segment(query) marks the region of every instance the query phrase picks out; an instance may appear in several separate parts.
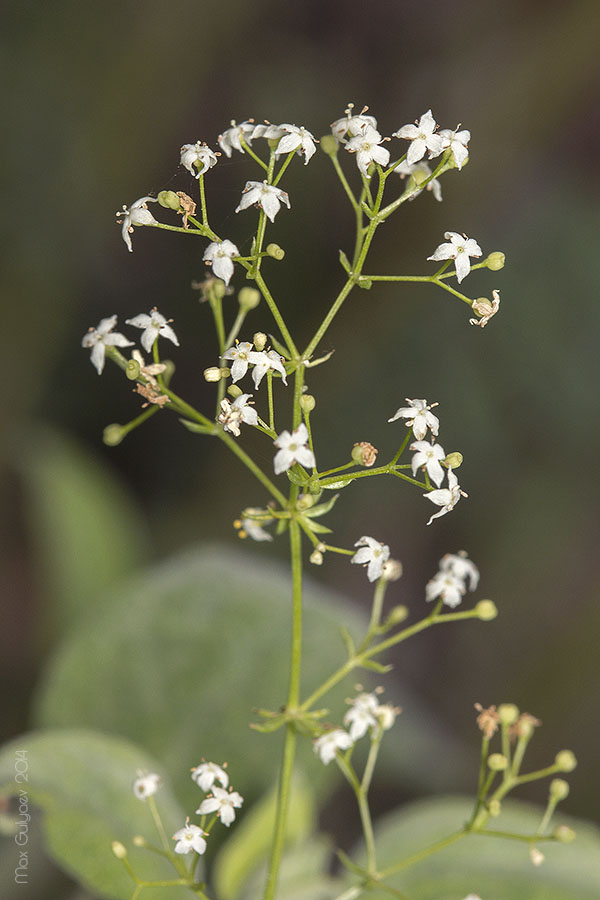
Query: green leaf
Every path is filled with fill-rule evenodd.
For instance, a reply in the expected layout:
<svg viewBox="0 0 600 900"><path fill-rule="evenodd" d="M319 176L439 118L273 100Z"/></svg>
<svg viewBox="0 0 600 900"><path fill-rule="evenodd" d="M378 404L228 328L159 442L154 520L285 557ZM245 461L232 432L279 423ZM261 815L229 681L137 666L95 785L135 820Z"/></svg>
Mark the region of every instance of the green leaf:
<svg viewBox="0 0 600 900"><path fill-rule="evenodd" d="M311 519L305 517L304 522L307 528L309 528L312 532L317 533L332 533L332 529L320 523L318 523Z"/></svg>
<svg viewBox="0 0 600 900"><path fill-rule="evenodd" d="M344 251L340 250L339 253L339 259L340 263L348 275L351 273L351 268L350 263L347 256Z"/></svg>
<svg viewBox="0 0 600 900"><path fill-rule="evenodd" d="M334 900L342 894L345 886L343 880L326 875L331 859L331 844L328 838L319 835L291 849L284 854L280 871L277 890L277 900ZM244 887L237 900L255 900L263 894L266 875L266 865L257 870Z"/></svg>
<svg viewBox="0 0 600 900"><path fill-rule="evenodd" d="M325 502L316 506L312 507L303 514L311 518L323 516L332 509L339 496L338 493Z"/></svg>
<svg viewBox="0 0 600 900"><path fill-rule="evenodd" d="M472 893L495 900L594 900L600 897L600 831L594 826L557 814L554 823L571 825L577 833L577 840L569 846L552 842L539 842L535 844L546 856L542 866L534 867L530 859L528 844L519 841L471 835L385 880L393 887L418 900L456 900ZM385 817L376 830L378 868L384 869L460 829L472 810L472 800L460 797L420 801L402 808ZM542 810L531 805L507 801L502 808L502 813L490 828L532 835L539 825ZM366 892L360 900L381 898L380 892Z"/></svg>
<svg viewBox="0 0 600 900"><path fill-rule="evenodd" d="M295 466L294 469L287 470L287 476L290 482L298 486L305 486L309 479L309 475L303 470L297 466Z"/></svg>
<svg viewBox="0 0 600 900"><path fill-rule="evenodd" d="M158 846L159 840L148 805L134 796L132 786L138 769L159 772L163 781L156 802L168 836L183 825L185 816L173 796L165 773L147 753L128 741L84 729L28 733L5 746L0 753L0 791L6 796L24 797L18 791L26 791L27 811L39 806L44 812L44 826L49 852L61 867L96 896L113 900L130 900L135 884L122 863L112 854L111 843L120 840L127 848L128 858L139 877L151 879L179 877L168 861L149 851L132 846L132 838L139 833ZM176 900L189 894L188 889L178 888L153 889L153 900ZM15 770L26 773L27 781L15 783Z"/></svg>

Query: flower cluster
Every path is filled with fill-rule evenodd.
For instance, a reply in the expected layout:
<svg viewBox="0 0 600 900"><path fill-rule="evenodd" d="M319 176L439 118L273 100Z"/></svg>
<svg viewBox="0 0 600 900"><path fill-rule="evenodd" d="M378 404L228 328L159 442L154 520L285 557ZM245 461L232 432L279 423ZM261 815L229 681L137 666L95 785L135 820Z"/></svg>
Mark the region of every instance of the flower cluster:
<svg viewBox="0 0 600 900"><path fill-rule="evenodd" d="M134 345L125 336L113 330L117 322L117 316L113 315L100 321L96 328L90 328L82 340L82 348L91 349L91 361L99 375L103 371L107 347L124 347ZM140 340L145 351L149 353L158 337L163 337L168 339L178 347L179 342L175 333L166 318L155 308L148 314L141 314L131 319L127 319L125 323L143 330ZM149 382L154 375L148 368L148 373L142 372Z"/></svg>
<svg viewBox="0 0 600 900"><path fill-rule="evenodd" d="M475 591L479 582L479 571L477 567L468 557L466 551L460 551L456 554L447 554L440 560L438 573L427 583L425 591L426 601L432 601L440 598L446 606L454 608L460 604L467 590Z"/></svg>
<svg viewBox="0 0 600 900"><path fill-rule="evenodd" d="M347 701L350 707L344 718L344 723L349 729L339 728L329 729L314 741L314 752L318 754L322 762L327 765L336 757L338 750L348 750L359 740L369 732L380 736L382 732L391 728L400 709L387 704L380 704L376 693L367 693L361 692L354 699Z"/></svg>
<svg viewBox="0 0 600 900"><path fill-rule="evenodd" d="M284 384L287 385L287 376L282 356L273 350L259 351L253 349L254 344L246 341L242 342L237 341L235 345L225 350L221 357L225 361L234 361L230 370L233 384L242 379L246 374L250 365L254 367L252 371L252 379L257 390L265 374L270 370L278 372Z"/></svg>

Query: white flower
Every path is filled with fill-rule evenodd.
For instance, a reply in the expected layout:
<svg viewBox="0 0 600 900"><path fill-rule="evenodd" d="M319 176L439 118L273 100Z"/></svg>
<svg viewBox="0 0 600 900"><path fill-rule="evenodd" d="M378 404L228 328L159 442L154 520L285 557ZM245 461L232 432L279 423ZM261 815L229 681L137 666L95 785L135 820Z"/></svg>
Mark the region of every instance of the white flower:
<svg viewBox="0 0 600 900"><path fill-rule="evenodd" d="M173 835L173 840L177 841L173 852L180 854L187 854L194 851L200 855L205 852L207 844L203 837L204 833L198 826L186 822L185 826Z"/></svg>
<svg viewBox="0 0 600 900"><path fill-rule="evenodd" d="M282 124L279 128L284 132L276 149L276 156L289 153L296 150L305 157L305 165L307 164L316 151L315 140L314 136L307 130L303 127L289 124Z"/></svg>
<svg viewBox="0 0 600 900"><path fill-rule="evenodd" d="M346 135L352 138L360 134L364 127L369 126L376 130L378 121L372 116L364 114L369 107L364 107L361 113L356 115L353 114L353 104L349 104L345 117L339 119L333 122L330 126L334 137L341 143L346 143Z"/></svg>
<svg viewBox="0 0 600 900"><path fill-rule="evenodd" d="M350 562L354 564L367 565L367 576L370 583L381 577L384 563L389 559L390 553L389 547L368 536L363 536L353 546L361 548L354 554Z"/></svg>
<svg viewBox="0 0 600 900"><path fill-rule="evenodd" d="M446 554L441 560L439 565L441 570L450 572L464 583L469 579L469 591L475 591L478 585L480 576L478 568L468 557L466 551L459 551L458 554Z"/></svg>
<svg viewBox="0 0 600 900"><path fill-rule="evenodd" d="M240 423L244 423L252 425L258 425L258 417L256 411L248 401L252 394L240 394L232 403L226 398L222 399L220 405L222 411L217 418L218 422L223 425L225 431L229 431L237 438L240 434Z"/></svg>
<svg viewBox="0 0 600 900"><path fill-rule="evenodd" d="M268 218L273 222L276 215L280 209L281 201L290 209L290 203L288 194L284 191L272 185L268 185L266 181L262 182L248 181L243 191L241 200L235 211L236 213L255 204L262 208Z"/></svg>
<svg viewBox="0 0 600 900"><path fill-rule="evenodd" d="M401 707L394 707L389 704L380 704L375 712L375 714L383 730L389 730L393 725L397 716L401 711Z"/></svg>
<svg viewBox="0 0 600 900"><path fill-rule="evenodd" d="M411 141L407 154L407 163L413 164L421 160L428 150L430 159L442 153L445 148L444 142L440 135L435 133L436 123L430 109L422 116L417 124L408 124L399 129L393 136Z"/></svg>
<svg viewBox="0 0 600 900"><path fill-rule="evenodd" d="M235 346L227 349L222 355L222 359L234 361L231 370L231 374L233 383L237 382L246 374L249 364L261 364L263 354L253 350L253 343L249 342L238 342Z"/></svg>
<svg viewBox="0 0 600 900"><path fill-rule="evenodd" d="M218 787L213 787L212 792L213 796L205 799L196 811L197 814L204 815L217 811L222 824L228 827L235 820L235 809L241 807L243 803L243 798L237 791L228 791Z"/></svg>
<svg viewBox="0 0 600 900"><path fill-rule="evenodd" d="M421 440L425 437L428 427L434 436L438 436L439 426L439 419L430 410L439 404L435 403L428 405L426 399L413 399L405 398L410 405L409 407L399 408L393 416L387 422L392 422L401 417L407 419L406 425L413 428L413 432L417 440Z"/></svg>
<svg viewBox="0 0 600 900"><path fill-rule="evenodd" d="M358 740L366 734L369 728L376 726L378 722L376 714L379 707L377 696L373 693L360 693L352 702L350 708L344 717L344 725L350 725L349 732L350 737L353 742Z"/></svg>
<svg viewBox="0 0 600 900"><path fill-rule="evenodd" d="M347 750L353 745L353 741L348 733L342 729L335 729L326 733L317 739L314 743L314 751L319 754L322 762L327 765L335 758L338 749L343 750Z"/></svg>
<svg viewBox="0 0 600 900"><path fill-rule="evenodd" d="M457 167L460 171L468 156L468 152L467 145L471 137L470 131L466 130L459 131L457 130L453 131L448 129L444 129L438 132L444 143L444 149L450 149Z"/></svg>
<svg viewBox="0 0 600 900"><path fill-rule="evenodd" d="M482 254L482 250L476 241L458 233L454 232L445 232L445 239L450 242L440 244L432 255L427 259L437 261L451 259L455 260L455 265L457 280L460 283L470 273L470 257L480 257Z"/></svg>
<svg viewBox="0 0 600 900"><path fill-rule="evenodd" d="M426 601L429 602L441 596L444 604L452 608L460 604L465 591L464 582L450 571L440 571L427 583L425 591Z"/></svg>
<svg viewBox="0 0 600 900"><path fill-rule="evenodd" d="M213 787L215 781L219 781L223 788L227 788L229 783L229 777L225 770L220 766L212 762L203 762L191 770L191 777L205 793Z"/></svg>
<svg viewBox="0 0 600 900"><path fill-rule="evenodd" d="M489 321L499 310L500 300L499 291L492 290L493 301L491 303L485 298L473 301L472 307L475 312L479 313L480 317L468 319L471 325L478 325L483 328Z"/></svg>
<svg viewBox="0 0 600 900"><path fill-rule="evenodd" d="M416 451L411 461L413 476L415 476L418 468L421 467L425 468L429 476L439 489L444 477L444 470L440 464L440 460L444 459L446 455L445 451L440 444L430 444L423 440L417 441L410 445L410 451Z"/></svg>
<svg viewBox="0 0 600 900"><path fill-rule="evenodd" d="M252 372L252 377L256 388L258 388L262 379L269 369L280 372L284 385L287 385L287 374L283 362L283 358L275 350L270 350L265 352L255 352L252 357L262 357L259 361L253 358L254 368Z"/></svg>
<svg viewBox="0 0 600 900"><path fill-rule="evenodd" d="M213 242L208 245L203 254L203 261L211 264L212 270L215 276L223 280L227 286L234 272L233 258L240 255L238 248L234 243L228 240L224 240L221 242Z"/></svg>
<svg viewBox="0 0 600 900"><path fill-rule="evenodd" d="M138 776L133 784L133 792L137 798L144 801L150 796L154 795L157 791L160 784L160 777L158 774L154 773L143 774L142 772L138 772Z"/></svg>
<svg viewBox="0 0 600 900"><path fill-rule="evenodd" d="M315 467L316 463L314 453L307 445L309 437L305 424L301 423L291 434L285 429L273 443L279 449L274 458L274 469L276 475L288 470L296 461L307 468Z"/></svg>
<svg viewBox="0 0 600 900"><path fill-rule="evenodd" d="M530 846L530 858L533 865L537 867L541 865L545 861L545 856L536 846Z"/></svg>
<svg viewBox="0 0 600 900"><path fill-rule="evenodd" d="M421 161L412 165L407 162L407 160L403 160L395 169L401 178L410 176L416 188L432 175L432 169L426 161ZM441 182L437 179L433 179L427 183L425 190L432 192L436 201L441 202L442 198ZM409 200L413 200L422 193L422 189L415 189L411 194ZM411 189L410 182L407 189Z"/></svg>
<svg viewBox="0 0 600 900"><path fill-rule="evenodd" d="M231 127L218 137L218 143L229 159L232 155L233 148L243 154L245 151L240 140L250 146L252 141L252 133L255 131L254 120L249 120L236 124L235 120L231 120Z"/></svg>
<svg viewBox="0 0 600 900"><path fill-rule="evenodd" d="M217 155L203 142L198 141L194 144L184 144L181 148L180 164L182 165L197 179L211 167L217 164Z"/></svg>
<svg viewBox="0 0 600 900"><path fill-rule="evenodd" d="M455 475L450 466L448 469L448 488L443 488L431 491L422 495L441 508L440 511L432 515L426 525L430 525L435 518L442 516L451 511L458 502L461 496L466 497L468 496L461 488Z"/></svg>
<svg viewBox="0 0 600 900"><path fill-rule="evenodd" d="M143 333L140 339L142 345L146 352L150 352L156 339L160 336L168 339L179 347L179 342L173 330L169 325L169 321L154 307L149 314L140 314L131 319L126 320L126 324L143 329Z"/></svg>
<svg viewBox="0 0 600 900"><path fill-rule="evenodd" d="M125 336L119 333L113 333L112 330L115 326L117 321L117 314L101 320L96 328L90 328L82 340L81 346L87 349L91 349L90 360L100 375L103 370L105 362L105 350L106 346L116 346L121 347L132 346L133 342L129 341Z"/></svg>
<svg viewBox="0 0 600 900"><path fill-rule="evenodd" d="M130 234L132 234L135 226L153 225L157 223L147 206L147 202L157 202L156 198L148 196L136 200L128 209L124 204L122 210L114 214L123 218L116 221L122 225L122 237L131 253L133 250Z"/></svg>
<svg viewBox="0 0 600 900"><path fill-rule="evenodd" d="M245 532L248 537L258 542L273 541L273 536L269 533L255 520L249 517L245 517L241 519L240 529Z"/></svg>
<svg viewBox="0 0 600 900"><path fill-rule="evenodd" d="M375 162L385 167L388 164L390 156L390 152L384 147L379 146L384 139L378 131L370 125L366 125L357 136L349 140L346 145L346 151L356 153L356 160L358 168L364 175L368 177L368 169L371 163Z"/></svg>
<svg viewBox="0 0 600 900"><path fill-rule="evenodd" d="M252 133L252 139L259 138L264 138L268 140L279 140L284 134L284 126L265 122L265 124L260 124L255 126Z"/></svg>

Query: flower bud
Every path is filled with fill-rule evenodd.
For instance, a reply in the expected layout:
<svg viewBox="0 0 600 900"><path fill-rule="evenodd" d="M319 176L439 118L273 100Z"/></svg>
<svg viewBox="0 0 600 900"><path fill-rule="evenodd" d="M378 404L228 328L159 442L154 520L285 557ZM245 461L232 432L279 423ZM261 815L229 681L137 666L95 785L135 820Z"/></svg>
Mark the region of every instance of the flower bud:
<svg viewBox="0 0 600 900"><path fill-rule="evenodd" d="M112 851L116 858L120 859L124 859L127 855L127 851L125 847L121 842L117 841L113 841L111 847Z"/></svg>
<svg viewBox="0 0 600 900"><path fill-rule="evenodd" d="M243 393L239 386L232 384L227 389L227 393L234 399L238 397Z"/></svg>
<svg viewBox="0 0 600 900"><path fill-rule="evenodd" d="M209 285L208 290L209 294L209 298L220 300L226 295L227 287L222 279L218 278L209 279Z"/></svg>
<svg viewBox="0 0 600 900"><path fill-rule="evenodd" d="M320 148L325 154L333 157L337 155L339 148L338 142L332 134L328 134L321 137L320 142Z"/></svg>
<svg viewBox="0 0 600 900"><path fill-rule="evenodd" d="M551 797L557 802L565 799L569 795L570 787L568 783L563 779L556 778L551 781L549 791Z"/></svg>
<svg viewBox="0 0 600 900"><path fill-rule="evenodd" d="M132 838L132 842L134 846L142 848L147 846L147 842L144 836L138 834Z"/></svg>
<svg viewBox="0 0 600 900"><path fill-rule="evenodd" d="M303 394L300 398L300 406L303 412L308 413L312 412L316 405L316 400L314 396L310 394Z"/></svg>
<svg viewBox="0 0 600 900"><path fill-rule="evenodd" d="M487 760L488 767L493 771L501 771L505 770L508 766L508 759L503 754L499 753L494 753L489 756Z"/></svg>
<svg viewBox="0 0 600 900"><path fill-rule="evenodd" d="M505 254L499 251L496 251L489 254L486 260L487 266L491 271L497 271L503 268L505 264Z"/></svg>
<svg viewBox="0 0 600 900"><path fill-rule="evenodd" d="M570 772L576 768L577 764L576 758L573 752L569 750L563 750L558 753L555 758L555 764L561 771Z"/></svg>
<svg viewBox="0 0 600 900"><path fill-rule="evenodd" d="M474 610L478 618L483 621L491 621L498 615L498 611L494 602L485 598L477 603Z"/></svg>
<svg viewBox="0 0 600 900"><path fill-rule="evenodd" d="M351 454L351 458L357 465L361 465L367 467L371 467L375 463L378 451L371 443L363 441L354 444Z"/></svg>
<svg viewBox="0 0 600 900"><path fill-rule="evenodd" d="M180 208L180 200L177 194L170 190L164 190L159 192L157 198L159 203L162 207L178 211Z"/></svg>
<svg viewBox="0 0 600 900"><path fill-rule="evenodd" d="M256 350L259 352L263 351L267 343L268 338L266 334L262 332L256 332L253 336L253 342Z"/></svg>
<svg viewBox="0 0 600 900"><path fill-rule="evenodd" d="M323 561L323 553L316 549L310 554L309 560L312 564L317 565L322 565Z"/></svg>
<svg viewBox="0 0 600 900"><path fill-rule="evenodd" d="M139 377L140 373L140 363L134 359L130 359L127 363L125 370L126 375L128 379L134 381Z"/></svg>
<svg viewBox="0 0 600 900"><path fill-rule="evenodd" d="M540 866L544 862L545 858L544 854L535 846L530 846L530 857L532 864L536 866Z"/></svg>
<svg viewBox="0 0 600 900"><path fill-rule="evenodd" d="M285 255L285 251L277 244L272 242L267 245L266 249L266 253L271 257L279 261L283 259Z"/></svg>
<svg viewBox="0 0 600 900"><path fill-rule="evenodd" d="M459 451L453 451L446 456L442 463L446 468L450 467L454 470L458 468L462 465L464 457Z"/></svg>
<svg viewBox="0 0 600 900"><path fill-rule="evenodd" d="M494 799L490 801L488 807L488 811L491 817L497 818L501 813L501 803L498 799Z"/></svg>
<svg viewBox="0 0 600 900"><path fill-rule="evenodd" d="M389 559L382 565L382 576L388 581L398 581L402 575L403 571L402 563L399 560Z"/></svg>
<svg viewBox="0 0 600 900"><path fill-rule="evenodd" d="M397 605L391 609L385 623L386 627L390 627L402 623L408 617L409 611L405 605Z"/></svg>
<svg viewBox="0 0 600 900"><path fill-rule="evenodd" d="M248 287L243 287L240 291L238 297L238 302L241 309L248 311L257 307L261 298L261 294L256 288Z"/></svg>
<svg viewBox="0 0 600 900"><path fill-rule="evenodd" d="M213 366L208 368L204 370L203 375L205 381L210 382L217 382L221 380L222 376L220 368Z"/></svg>
<svg viewBox="0 0 600 900"><path fill-rule="evenodd" d="M116 446L122 442L127 432L121 425L114 423L105 427L103 433L103 443L108 446Z"/></svg>
<svg viewBox="0 0 600 900"><path fill-rule="evenodd" d="M569 827L564 825L560 825L555 828L553 832L553 836L558 842L565 843L570 843L575 840L576 836L576 832Z"/></svg>
<svg viewBox="0 0 600 900"><path fill-rule="evenodd" d="M500 721L502 725L509 726L513 724L519 717L519 710L516 705L506 703L500 705L497 710Z"/></svg>
<svg viewBox="0 0 600 900"><path fill-rule="evenodd" d="M398 707L394 707L389 704L380 704L374 714L378 720L383 730L389 730L393 725L397 716L402 710Z"/></svg>
<svg viewBox="0 0 600 900"><path fill-rule="evenodd" d="M302 493L299 497L296 504L297 508L302 511L310 508L314 505L316 501L315 496L308 494ZM310 491L310 484L309 489Z"/></svg>

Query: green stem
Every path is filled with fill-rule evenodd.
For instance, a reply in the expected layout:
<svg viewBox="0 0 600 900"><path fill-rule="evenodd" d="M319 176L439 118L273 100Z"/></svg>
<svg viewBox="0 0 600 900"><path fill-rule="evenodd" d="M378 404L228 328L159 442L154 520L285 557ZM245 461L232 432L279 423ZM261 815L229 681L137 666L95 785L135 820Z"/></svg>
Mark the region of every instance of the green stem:
<svg viewBox="0 0 600 900"><path fill-rule="evenodd" d="M354 791L356 798L359 810L365 843L367 858L367 871L370 876L377 875L375 840L370 812L366 795L351 764L343 755L338 754L336 757L336 762Z"/></svg>
<svg viewBox="0 0 600 900"><path fill-rule="evenodd" d="M230 434L222 429L218 429L215 433L241 461L282 507L287 507L287 499L268 477L242 448Z"/></svg>
<svg viewBox="0 0 600 900"><path fill-rule="evenodd" d="M299 359L299 353L277 305L260 272L258 270L254 276L257 285L269 307L270 311L278 326L281 334L291 357L295 359Z"/></svg>
<svg viewBox="0 0 600 900"><path fill-rule="evenodd" d="M341 167L337 154L330 156L332 163L344 190L354 210L359 213L361 212L360 208L360 204L356 199L349 185L345 175Z"/></svg>
<svg viewBox="0 0 600 900"><path fill-rule="evenodd" d="M280 180L290 163L296 152L295 150L289 152L276 177L272 183L276 187Z"/></svg>
<svg viewBox="0 0 600 900"><path fill-rule="evenodd" d="M223 350L227 349L232 346L240 331L247 314L248 310L244 308L239 308L236 318L228 334L224 339L224 343Z"/></svg>
<svg viewBox="0 0 600 900"><path fill-rule="evenodd" d="M429 856L442 850L466 836L467 832L461 829L461 830L453 833L447 837L414 854L383 870L379 874L381 878L386 878L421 861Z"/></svg>
<svg viewBox="0 0 600 900"><path fill-rule="evenodd" d="M208 229L209 228L208 221L205 192L204 177L203 173L198 176L199 185L200 199L201 203L202 219L203 226Z"/></svg>

